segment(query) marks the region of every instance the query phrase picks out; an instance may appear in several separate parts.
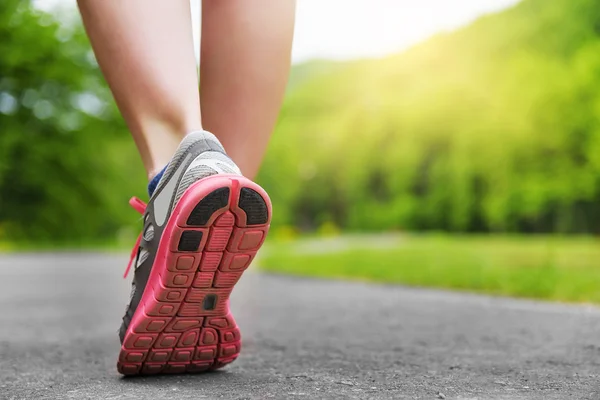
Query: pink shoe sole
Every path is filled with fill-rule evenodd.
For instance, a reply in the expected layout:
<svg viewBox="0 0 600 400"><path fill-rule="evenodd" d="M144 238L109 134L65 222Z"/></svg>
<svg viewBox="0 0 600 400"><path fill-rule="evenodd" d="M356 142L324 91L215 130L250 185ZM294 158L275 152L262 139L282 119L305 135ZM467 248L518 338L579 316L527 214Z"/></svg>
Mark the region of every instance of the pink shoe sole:
<svg viewBox="0 0 600 400"><path fill-rule="evenodd" d="M125 375L196 372L221 368L238 357L241 347L240 331L230 311L229 298L234 286L248 267L266 238L271 217L271 202L265 191L252 181L237 175L216 175L198 181L188 188L175 207L163 232L153 266L141 300L125 334L117 365L118 371Z"/></svg>

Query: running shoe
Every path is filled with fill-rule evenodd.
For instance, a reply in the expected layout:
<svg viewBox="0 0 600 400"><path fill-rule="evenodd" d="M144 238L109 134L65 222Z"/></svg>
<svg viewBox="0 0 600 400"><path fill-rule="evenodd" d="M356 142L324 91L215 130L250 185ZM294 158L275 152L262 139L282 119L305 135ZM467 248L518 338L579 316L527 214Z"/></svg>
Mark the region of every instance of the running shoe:
<svg viewBox="0 0 600 400"><path fill-rule="evenodd" d="M143 229L132 252L125 274L134 266L131 296L119 333L121 345L117 368L120 373L126 375L197 372L221 368L238 358L241 347L240 331L230 311L229 298L234 287L255 256L268 231L271 217L271 202L265 191L255 183L241 175L239 169L227 155L216 137L208 132L202 131L189 134L182 142L163 174L147 205L135 197L129 203L143 215Z"/></svg>

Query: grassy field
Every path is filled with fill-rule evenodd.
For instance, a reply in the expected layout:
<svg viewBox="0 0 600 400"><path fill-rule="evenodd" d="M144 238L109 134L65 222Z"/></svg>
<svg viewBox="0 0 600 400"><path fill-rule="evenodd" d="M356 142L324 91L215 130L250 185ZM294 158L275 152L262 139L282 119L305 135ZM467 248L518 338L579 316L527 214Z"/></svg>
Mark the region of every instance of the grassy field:
<svg viewBox="0 0 600 400"><path fill-rule="evenodd" d="M518 237L496 236L391 235L387 236L343 236L335 238L308 238L292 241L271 241L265 247L260 259L260 265L263 270L297 275L394 283L416 286L465 290L490 294L564 301L600 303L600 239L589 237L561 237L539 236Z"/></svg>

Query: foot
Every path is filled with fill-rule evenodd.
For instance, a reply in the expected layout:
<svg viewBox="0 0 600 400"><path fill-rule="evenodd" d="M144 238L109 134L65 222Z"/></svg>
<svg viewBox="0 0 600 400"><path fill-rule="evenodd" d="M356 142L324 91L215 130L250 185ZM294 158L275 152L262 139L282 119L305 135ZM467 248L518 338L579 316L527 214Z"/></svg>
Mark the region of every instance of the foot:
<svg viewBox="0 0 600 400"><path fill-rule="evenodd" d="M236 359L241 349L240 332L229 310L229 297L234 287L262 244L269 228L271 213L271 204L265 190L241 175L238 168L229 158L215 136L207 132L196 132L189 135L183 140L152 195L147 206L138 200L132 200L132 205L144 214L144 226L132 255L131 264L135 265L131 297L120 331L121 349L117 366L119 372L125 375L194 372L220 368Z"/></svg>

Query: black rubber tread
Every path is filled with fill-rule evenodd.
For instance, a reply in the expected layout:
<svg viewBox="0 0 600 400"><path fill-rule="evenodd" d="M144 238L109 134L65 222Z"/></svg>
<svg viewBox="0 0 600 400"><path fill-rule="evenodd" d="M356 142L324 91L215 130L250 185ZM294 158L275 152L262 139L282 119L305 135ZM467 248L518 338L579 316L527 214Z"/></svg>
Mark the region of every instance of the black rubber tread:
<svg viewBox="0 0 600 400"><path fill-rule="evenodd" d="M228 205L230 193L230 189L228 187L224 187L215 190L203 198L195 207L188 218L187 223L190 226L205 226L214 212Z"/></svg>
<svg viewBox="0 0 600 400"><path fill-rule="evenodd" d="M203 232L199 231L184 231L182 234L178 244L178 251L187 251L194 252L198 251L199 246L203 236Z"/></svg>
<svg viewBox="0 0 600 400"><path fill-rule="evenodd" d="M216 307L217 301L217 295L215 294L207 294L203 301L203 309L208 311L212 310Z"/></svg>
<svg viewBox="0 0 600 400"><path fill-rule="evenodd" d="M268 219L268 208L266 202L260 194L251 188L242 188L240 192L240 198L238 204L239 208L243 210L246 214L246 225L261 225L267 223Z"/></svg>

